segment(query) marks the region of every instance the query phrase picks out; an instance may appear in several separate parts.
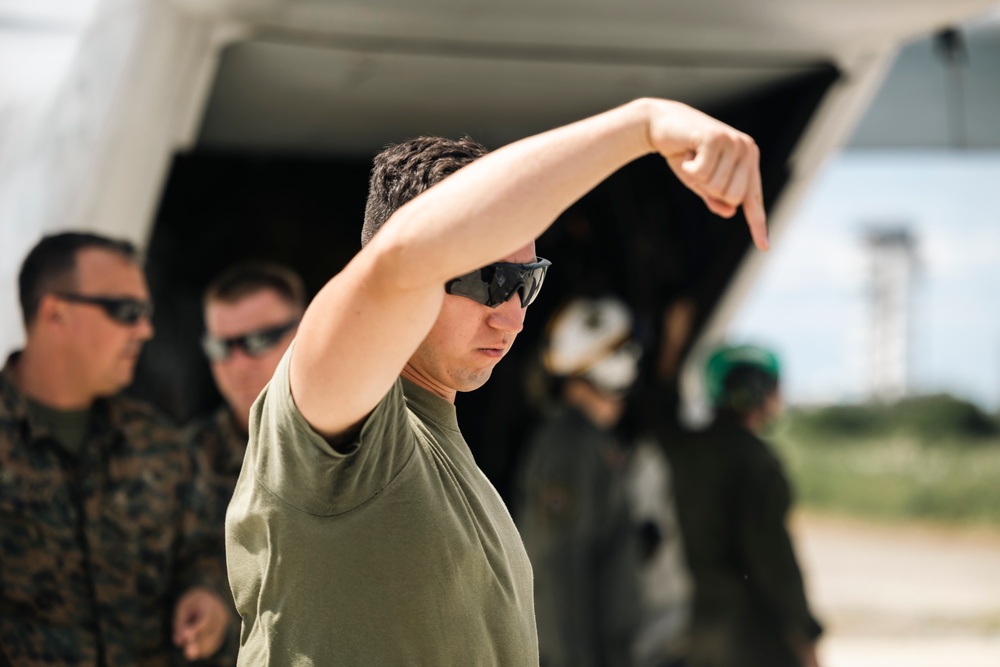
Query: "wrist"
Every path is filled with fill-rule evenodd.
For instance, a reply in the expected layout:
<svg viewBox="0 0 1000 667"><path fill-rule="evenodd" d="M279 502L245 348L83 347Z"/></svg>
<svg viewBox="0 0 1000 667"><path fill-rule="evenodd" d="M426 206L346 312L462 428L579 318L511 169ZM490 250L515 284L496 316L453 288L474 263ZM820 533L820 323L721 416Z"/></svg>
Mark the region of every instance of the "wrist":
<svg viewBox="0 0 1000 667"><path fill-rule="evenodd" d="M640 98L631 103L642 128L644 154L656 153L666 157L685 153L691 150L692 133L698 126L697 122L701 114L687 105L678 101L654 98Z"/></svg>
<svg viewBox="0 0 1000 667"><path fill-rule="evenodd" d="M628 124L635 130L635 136L640 146L640 155L646 155L657 152L652 136L652 121L657 103L662 101L651 98L638 98L626 104L622 109L626 116Z"/></svg>

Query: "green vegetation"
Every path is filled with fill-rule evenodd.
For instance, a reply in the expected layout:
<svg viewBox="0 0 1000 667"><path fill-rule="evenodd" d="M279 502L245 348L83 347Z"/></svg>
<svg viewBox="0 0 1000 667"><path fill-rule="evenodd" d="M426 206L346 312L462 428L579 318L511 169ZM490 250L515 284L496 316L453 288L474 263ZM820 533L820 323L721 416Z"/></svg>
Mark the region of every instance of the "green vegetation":
<svg viewBox="0 0 1000 667"><path fill-rule="evenodd" d="M769 436L782 458L795 489L797 501L805 507L865 517L891 519L913 519L1000 526L1000 424L973 405L950 396L944 395L907 399L894 404L849 405L791 410Z"/></svg>

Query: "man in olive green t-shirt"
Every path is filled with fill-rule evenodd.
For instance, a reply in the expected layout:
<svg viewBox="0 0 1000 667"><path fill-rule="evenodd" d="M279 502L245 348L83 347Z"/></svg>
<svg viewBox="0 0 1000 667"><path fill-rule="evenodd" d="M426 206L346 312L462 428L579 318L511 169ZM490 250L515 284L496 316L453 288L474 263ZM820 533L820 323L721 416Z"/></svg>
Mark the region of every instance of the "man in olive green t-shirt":
<svg viewBox="0 0 1000 667"><path fill-rule="evenodd" d="M495 490L477 467L457 427L453 403L456 393L481 387L522 328L526 308L537 295L549 262L535 257L534 240L569 205L618 168L644 154L657 151L715 213L729 217L742 205L758 247L767 247L757 148L749 137L683 104L660 100L640 100L587 119L510 145L489 155L473 141L421 137L387 149L375 159L360 253L318 293L303 317L295 340L251 412L250 442L227 518L227 552L230 581L242 622L240 665L538 665L530 566L513 522Z"/></svg>

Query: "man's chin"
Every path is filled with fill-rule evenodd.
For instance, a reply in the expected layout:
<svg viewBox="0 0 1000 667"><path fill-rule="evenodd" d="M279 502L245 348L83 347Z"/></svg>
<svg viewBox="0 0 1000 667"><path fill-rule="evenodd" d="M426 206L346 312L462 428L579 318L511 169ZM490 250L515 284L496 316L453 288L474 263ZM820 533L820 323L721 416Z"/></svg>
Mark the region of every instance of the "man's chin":
<svg viewBox="0 0 1000 667"><path fill-rule="evenodd" d="M476 374L467 376L458 389L459 392L466 393L474 391L485 385L490 378L492 373L492 368Z"/></svg>
<svg viewBox="0 0 1000 667"><path fill-rule="evenodd" d="M132 382L134 377L131 373L127 377L121 378L122 377L116 378L114 382L110 382L95 393L95 398L109 398L116 395L128 387Z"/></svg>

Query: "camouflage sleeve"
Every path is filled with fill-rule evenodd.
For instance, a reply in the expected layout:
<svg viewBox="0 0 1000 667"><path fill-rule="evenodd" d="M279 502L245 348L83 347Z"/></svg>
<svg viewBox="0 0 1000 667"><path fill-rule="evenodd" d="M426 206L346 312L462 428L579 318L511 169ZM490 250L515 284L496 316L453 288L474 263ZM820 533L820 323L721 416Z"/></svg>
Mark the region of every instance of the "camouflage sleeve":
<svg viewBox="0 0 1000 667"><path fill-rule="evenodd" d="M209 480L195 494L204 496L203 489L208 491L208 508L204 513L206 518L193 517L191 523L196 526L200 523L219 531L219 537L222 541L222 564L225 572L224 541L225 516L236 479L227 475L226 462L219 459L224 456L226 432L219 427L220 419L218 415L189 424L183 431L184 440L192 451L197 466L204 471L200 478ZM210 658L197 662L198 667L236 667L241 630L241 620L235 606L228 577L224 577L220 594L230 612L231 618L224 642L219 651ZM207 585L196 580L195 585Z"/></svg>
<svg viewBox="0 0 1000 667"><path fill-rule="evenodd" d="M203 454L191 445L191 440L185 440L183 444L184 454L189 461L190 473L180 486L180 504L181 512L179 538L175 564L175 577L178 597L193 587L204 587L217 592L222 600L230 602L232 597L226 576L223 521L216 510L210 468Z"/></svg>

